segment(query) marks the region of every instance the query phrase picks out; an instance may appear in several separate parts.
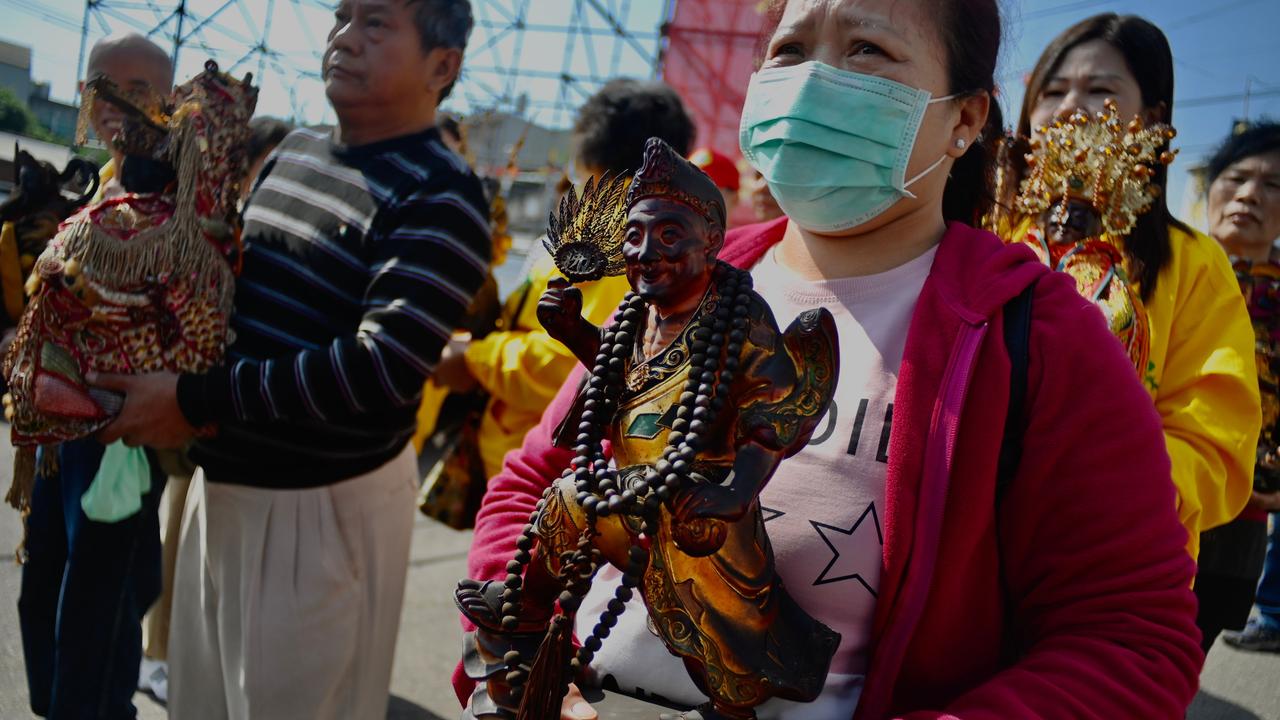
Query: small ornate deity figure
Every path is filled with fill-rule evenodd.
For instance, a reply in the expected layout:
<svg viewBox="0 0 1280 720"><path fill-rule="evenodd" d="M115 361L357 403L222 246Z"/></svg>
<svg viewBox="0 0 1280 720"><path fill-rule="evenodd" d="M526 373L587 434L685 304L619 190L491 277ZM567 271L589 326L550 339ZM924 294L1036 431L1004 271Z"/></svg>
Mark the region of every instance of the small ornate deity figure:
<svg viewBox="0 0 1280 720"><path fill-rule="evenodd" d="M1031 141L1031 152L1026 157L1028 171L1016 201L1016 210L1039 221L1021 240L1032 247L1047 265L1075 277L1078 291L1102 310L1113 333L1120 339L1140 374L1146 371L1149 352L1149 326L1138 289L1131 283L1124 268L1123 242L1140 216L1149 209L1161 190L1153 182L1155 164L1171 164L1175 153L1161 150L1176 133L1164 123L1146 127L1138 117L1123 126L1114 102L1108 100L1105 111L1092 117L1081 110L1040 129L1040 137Z"/></svg>
<svg viewBox="0 0 1280 720"><path fill-rule="evenodd" d="M562 272L575 282L625 270L633 291L622 302L616 322L602 331L580 317L580 298L566 280L552 285L539 304L539 320L590 369L557 439L575 450L572 466L544 493L520 538L505 581L462 581L456 595L458 606L480 628L468 636L464 668L479 684L468 713L477 717L556 718L568 681L589 663L634 592L640 592L657 634L711 701L684 718L755 718L754 708L773 696L807 702L819 695L840 636L801 609L781 584L757 497L782 460L803 448L828 406L839 371L834 321L825 308L804 313L782 333L747 273L715 260L724 238L725 211L720 192L708 177L655 137L647 143L643 164L628 188L625 178L588 183L580 200L570 191L551 221L547 244ZM607 561L623 571L621 586L593 631L575 652L570 644L573 618L597 568ZM562 589L548 626L552 594L536 605L522 596L550 586Z"/></svg>
<svg viewBox="0 0 1280 720"><path fill-rule="evenodd" d="M26 305L25 279L61 222L89 201L98 188L99 180L97 169L86 159L73 156L61 172L48 162L39 161L24 150L19 150L15 143L13 190L11 196L0 205L0 294L3 298L4 317L0 317L0 327L11 327L17 324ZM71 190L77 197L66 198L64 190Z"/></svg>
<svg viewBox="0 0 1280 720"><path fill-rule="evenodd" d="M109 423L119 406L120 397L88 387L84 379L89 371L132 374L156 371L201 372L221 360L228 341L228 322L234 290L234 270L228 256L238 248L240 220L236 205L247 164L245 146L258 92L247 75L242 81L221 72L211 60L203 72L167 96L127 97L106 78L91 82L82 101L81 134L96 95L122 108L127 118L112 142L126 154L120 174L126 193L88 206L65 222L35 263L35 287L3 367L11 390L3 400L18 453L10 502L25 510L34 471L35 448L89 435Z"/></svg>

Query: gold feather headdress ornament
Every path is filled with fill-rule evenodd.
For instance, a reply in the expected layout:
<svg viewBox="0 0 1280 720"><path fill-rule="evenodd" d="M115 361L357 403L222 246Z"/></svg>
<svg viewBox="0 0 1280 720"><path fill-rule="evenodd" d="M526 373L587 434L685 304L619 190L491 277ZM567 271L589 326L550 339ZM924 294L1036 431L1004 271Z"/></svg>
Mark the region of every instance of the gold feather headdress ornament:
<svg viewBox="0 0 1280 720"><path fill-rule="evenodd" d="M1176 153L1164 149L1177 132L1167 124L1145 125L1139 117L1125 125L1121 122L1115 102L1108 99L1105 110L1092 117L1081 110L1040 129L1041 137L1031 141L1031 152L1026 157L1028 173L1021 185L1016 204L1018 211L1036 217L1064 198L1078 198L1089 202L1100 216L1104 231L1114 237L1125 236L1131 231L1138 217L1148 211L1160 194L1161 188L1153 183L1156 164L1170 165Z"/></svg>
<svg viewBox="0 0 1280 720"><path fill-rule="evenodd" d="M550 214L544 246L552 256L559 271L574 284L621 274L625 267L622 252L622 244L627 215L627 191L631 178L625 174L614 177L589 178L579 198L572 186L562 197L557 209Z"/></svg>

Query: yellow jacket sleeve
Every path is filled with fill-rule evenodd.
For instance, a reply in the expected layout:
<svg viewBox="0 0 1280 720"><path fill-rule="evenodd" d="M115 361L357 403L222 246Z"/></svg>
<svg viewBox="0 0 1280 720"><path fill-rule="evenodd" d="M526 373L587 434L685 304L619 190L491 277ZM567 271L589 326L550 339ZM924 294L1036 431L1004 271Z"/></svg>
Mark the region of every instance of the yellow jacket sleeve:
<svg viewBox="0 0 1280 720"><path fill-rule="evenodd" d="M421 454L429 437L434 433L441 409L450 392L429 379L424 384L422 397L416 417L417 423L412 440L413 445L417 453Z"/></svg>
<svg viewBox="0 0 1280 720"><path fill-rule="evenodd" d="M1149 306L1153 330L1168 321L1167 349L1156 381L1150 374L1146 379L1162 421L1178 497L1180 519L1190 533L1189 550L1196 556L1199 532L1230 522L1243 509L1251 491L1261 413L1254 355L1255 339L1243 297L1226 256L1216 242L1200 234L1189 235L1171 227L1174 260L1158 279L1156 295Z"/></svg>
<svg viewBox="0 0 1280 720"><path fill-rule="evenodd" d="M17 325L25 307L24 277L21 259L16 236L16 223L7 220L0 229L0 293L3 297L3 309L11 322Z"/></svg>
<svg viewBox="0 0 1280 720"><path fill-rule="evenodd" d="M520 411L539 414L550 402L578 361L567 348L544 331L536 318L536 305L556 270L549 259L534 266L529 276L527 288L522 287L516 294L526 293L522 305L518 296L508 301L508 309L513 312L508 330L494 332L470 345L465 354L467 364L475 378L495 398ZM629 287L624 277L618 276L580 285L583 297L583 316L593 324L602 325L610 319Z"/></svg>

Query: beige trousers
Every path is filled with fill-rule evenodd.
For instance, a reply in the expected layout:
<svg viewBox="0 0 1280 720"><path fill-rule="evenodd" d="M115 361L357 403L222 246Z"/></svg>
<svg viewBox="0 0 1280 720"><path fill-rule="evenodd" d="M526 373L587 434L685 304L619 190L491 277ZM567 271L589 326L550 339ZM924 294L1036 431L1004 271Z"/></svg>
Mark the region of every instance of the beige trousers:
<svg viewBox="0 0 1280 720"><path fill-rule="evenodd" d="M392 664L404 593L416 496L416 460L408 447L399 457L369 474L329 486L303 490L272 490L206 481L202 470L193 478L184 515L175 584L169 652L169 714L181 720L381 720L386 714Z"/></svg>
<svg viewBox="0 0 1280 720"><path fill-rule="evenodd" d="M167 657L170 629L170 620L173 597L173 586L182 520L191 476L181 477L170 475L165 492L167 497L162 540L162 592L145 617L144 628L144 656L149 659L164 661Z"/></svg>

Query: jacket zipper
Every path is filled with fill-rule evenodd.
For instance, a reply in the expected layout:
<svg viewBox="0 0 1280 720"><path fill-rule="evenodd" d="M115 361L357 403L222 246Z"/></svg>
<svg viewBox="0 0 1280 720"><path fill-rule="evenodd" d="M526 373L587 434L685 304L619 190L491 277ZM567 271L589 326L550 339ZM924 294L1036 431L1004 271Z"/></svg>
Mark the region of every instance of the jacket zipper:
<svg viewBox="0 0 1280 720"><path fill-rule="evenodd" d="M960 329L943 377L940 402L931 426L927 445L919 503L925 507L925 513L917 512L916 517L920 519L913 531L915 536L898 606L881 642L879 668L890 669L895 678L901 669L901 662L927 600L935 567L960 420L979 352L988 328L987 321L976 324L963 324ZM864 695L855 716L861 718L878 718L886 715L892 700L892 684L883 684L876 693Z"/></svg>

